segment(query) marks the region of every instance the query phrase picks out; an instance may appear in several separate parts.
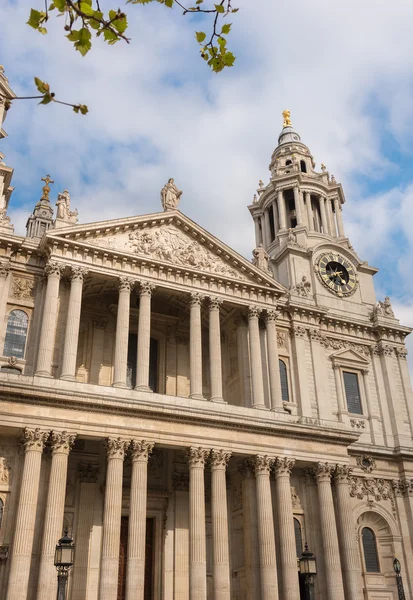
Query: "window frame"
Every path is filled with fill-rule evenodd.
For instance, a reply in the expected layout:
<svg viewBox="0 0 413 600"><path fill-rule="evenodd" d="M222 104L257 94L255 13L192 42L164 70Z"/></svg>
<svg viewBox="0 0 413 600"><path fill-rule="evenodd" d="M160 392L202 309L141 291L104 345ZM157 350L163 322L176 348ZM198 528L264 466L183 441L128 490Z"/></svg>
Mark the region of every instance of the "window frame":
<svg viewBox="0 0 413 600"><path fill-rule="evenodd" d="M349 415L354 415L360 417L362 416L367 417L366 403L364 396L364 379L360 370L348 368L349 367L341 367L340 371L342 384L343 394L344 399L346 404L346 408ZM359 394L361 413L352 412L350 411L347 397L345 384L344 377L344 373L347 373L356 375Z"/></svg>
<svg viewBox="0 0 413 600"><path fill-rule="evenodd" d="M28 345L28 340L30 328L31 318L31 314L27 309L20 306L14 305L10 307L5 316L5 324L3 346L2 353L2 357L8 359L12 357L15 357L19 363L25 362ZM23 352L23 356L17 356L13 354L5 354L5 349L7 336L7 332L10 318L13 312L15 312L16 310L25 314L27 319L27 323L25 340Z"/></svg>
<svg viewBox="0 0 413 600"><path fill-rule="evenodd" d="M366 390L366 383L364 374L369 371L370 363L366 358L354 350L344 349L330 356L333 369L338 371L338 376L336 379L336 391L337 397L338 415L344 414L353 417L367 419L369 415L367 398L369 393ZM344 382L344 372L347 372L356 374L359 388L362 413L353 413L349 411L346 392ZM340 395L341 397L343 406L340 408Z"/></svg>
<svg viewBox="0 0 413 600"><path fill-rule="evenodd" d="M373 528L368 525L364 525L360 531L361 544L362 550L363 560L364 574L381 574L380 554L378 550L378 544L377 542L378 538L377 534ZM378 568L378 571L372 571L367 569L365 549L363 538L363 534L364 528L372 532L375 549L376 560Z"/></svg>

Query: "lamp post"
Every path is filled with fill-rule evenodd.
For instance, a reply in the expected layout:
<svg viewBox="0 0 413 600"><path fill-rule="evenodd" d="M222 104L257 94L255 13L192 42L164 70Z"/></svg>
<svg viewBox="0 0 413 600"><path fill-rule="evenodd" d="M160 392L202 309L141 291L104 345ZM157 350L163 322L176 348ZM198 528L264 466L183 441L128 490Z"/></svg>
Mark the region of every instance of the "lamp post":
<svg viewBox="0 0 413 600"><path fill-rule="evenodd" d="M302 553L299 562L300 576L302 580L304 586L305 600L314 600L315 597L314 592L315 577L317 573L316 560L315 556L308 550L308 546L309 545L305 544L305 549Z"/></svg>
<svg viewBox="0 0 413 600"><path fill-rule="evenodd" d="M395 556L393 563L393 567L396 574L397 587L398 595L398 600L405 600L405 596L402 579L401 572L401 564L399 560Z"/></svg>
<svg viewBox="0 0 413 600"><path fill-rule="evenodd" d="M58 583L57 600L65 600L66 596L66 588L69 571L74 563L74 555L75 547L72 539L68 534L67 528L63 537L59 539L57 546L56 544L54 563L58 573Z"/></svg>

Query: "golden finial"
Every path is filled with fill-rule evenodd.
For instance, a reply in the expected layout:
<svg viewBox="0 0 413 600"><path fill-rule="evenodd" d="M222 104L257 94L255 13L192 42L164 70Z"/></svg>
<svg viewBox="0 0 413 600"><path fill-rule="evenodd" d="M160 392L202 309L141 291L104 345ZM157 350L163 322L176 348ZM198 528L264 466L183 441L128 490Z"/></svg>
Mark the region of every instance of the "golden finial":
<svg viewBox="0 0 413 600"><path fill-rule="evenodd" d="M45 184L42 189L43 195L42 194L42 199L47 200L49 200L50 187L49 184L52 183L53 185L54 181L49 177L51 176L47 174L45 178L41 178L41 180L45 182Z"/></svg>
<svg viewBox="0 0 413 600"><path fill-rule="evenodd" d="M284 127L291 127L292 125L290 118L291 113L290 112L288 109L285 109L282 113L284 119L283 126Z"/></svg>

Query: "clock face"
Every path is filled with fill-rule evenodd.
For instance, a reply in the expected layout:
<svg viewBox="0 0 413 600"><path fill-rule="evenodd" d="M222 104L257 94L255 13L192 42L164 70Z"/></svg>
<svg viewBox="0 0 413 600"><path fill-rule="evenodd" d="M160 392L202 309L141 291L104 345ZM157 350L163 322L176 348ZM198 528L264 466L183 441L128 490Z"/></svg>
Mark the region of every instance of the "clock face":
<svg viewBox="0 0 413 600"><path fill-rule="evenodd" d="M317 261L316 270L323 285L332 292L341 297L352 294L355 290L357 286L358 280L354 267L347 259L335 252L322 254Z"/></svg>

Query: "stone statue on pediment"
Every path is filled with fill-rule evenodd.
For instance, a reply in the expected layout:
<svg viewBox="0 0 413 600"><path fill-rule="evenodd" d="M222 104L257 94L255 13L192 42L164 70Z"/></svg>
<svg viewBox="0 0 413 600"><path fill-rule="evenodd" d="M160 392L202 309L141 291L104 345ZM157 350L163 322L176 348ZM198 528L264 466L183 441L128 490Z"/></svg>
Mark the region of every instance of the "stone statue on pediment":
<svg viewBox="0 0 413 600"><path fill-rule="evenodd" d="M383 302L379 300L373 310L373 317L379 316L382 317L387 317L394 318L394 314L389 296L386 296Z"/></svg>
<svg viewBox="0 0 413 600"><path fill-rule="evenodd" d="M173 210L177 209L179 204L180 198L183 192L179 190L175 184L173 178L170 178L165 186L161 189L161 198L162 204L164 211Z"/></svg>
<svg viewBox="0 0 413 600"><path fill-rule="evenodd" d="M258 247L253 250L253 257L252 261L253 265L267 272L270 272L269 265L269 256L262 245L261 243Z"/></svg>
<svg viewBox="0 0 413 600"><path fill-rule="evenodd" d="M68 223L73 224L77 223L78 219L78 212L76 208L73 212L70 209L70 195L67 189L62 192L58 194L58 198L56 203L57 209L57 218Z"/></svg>

